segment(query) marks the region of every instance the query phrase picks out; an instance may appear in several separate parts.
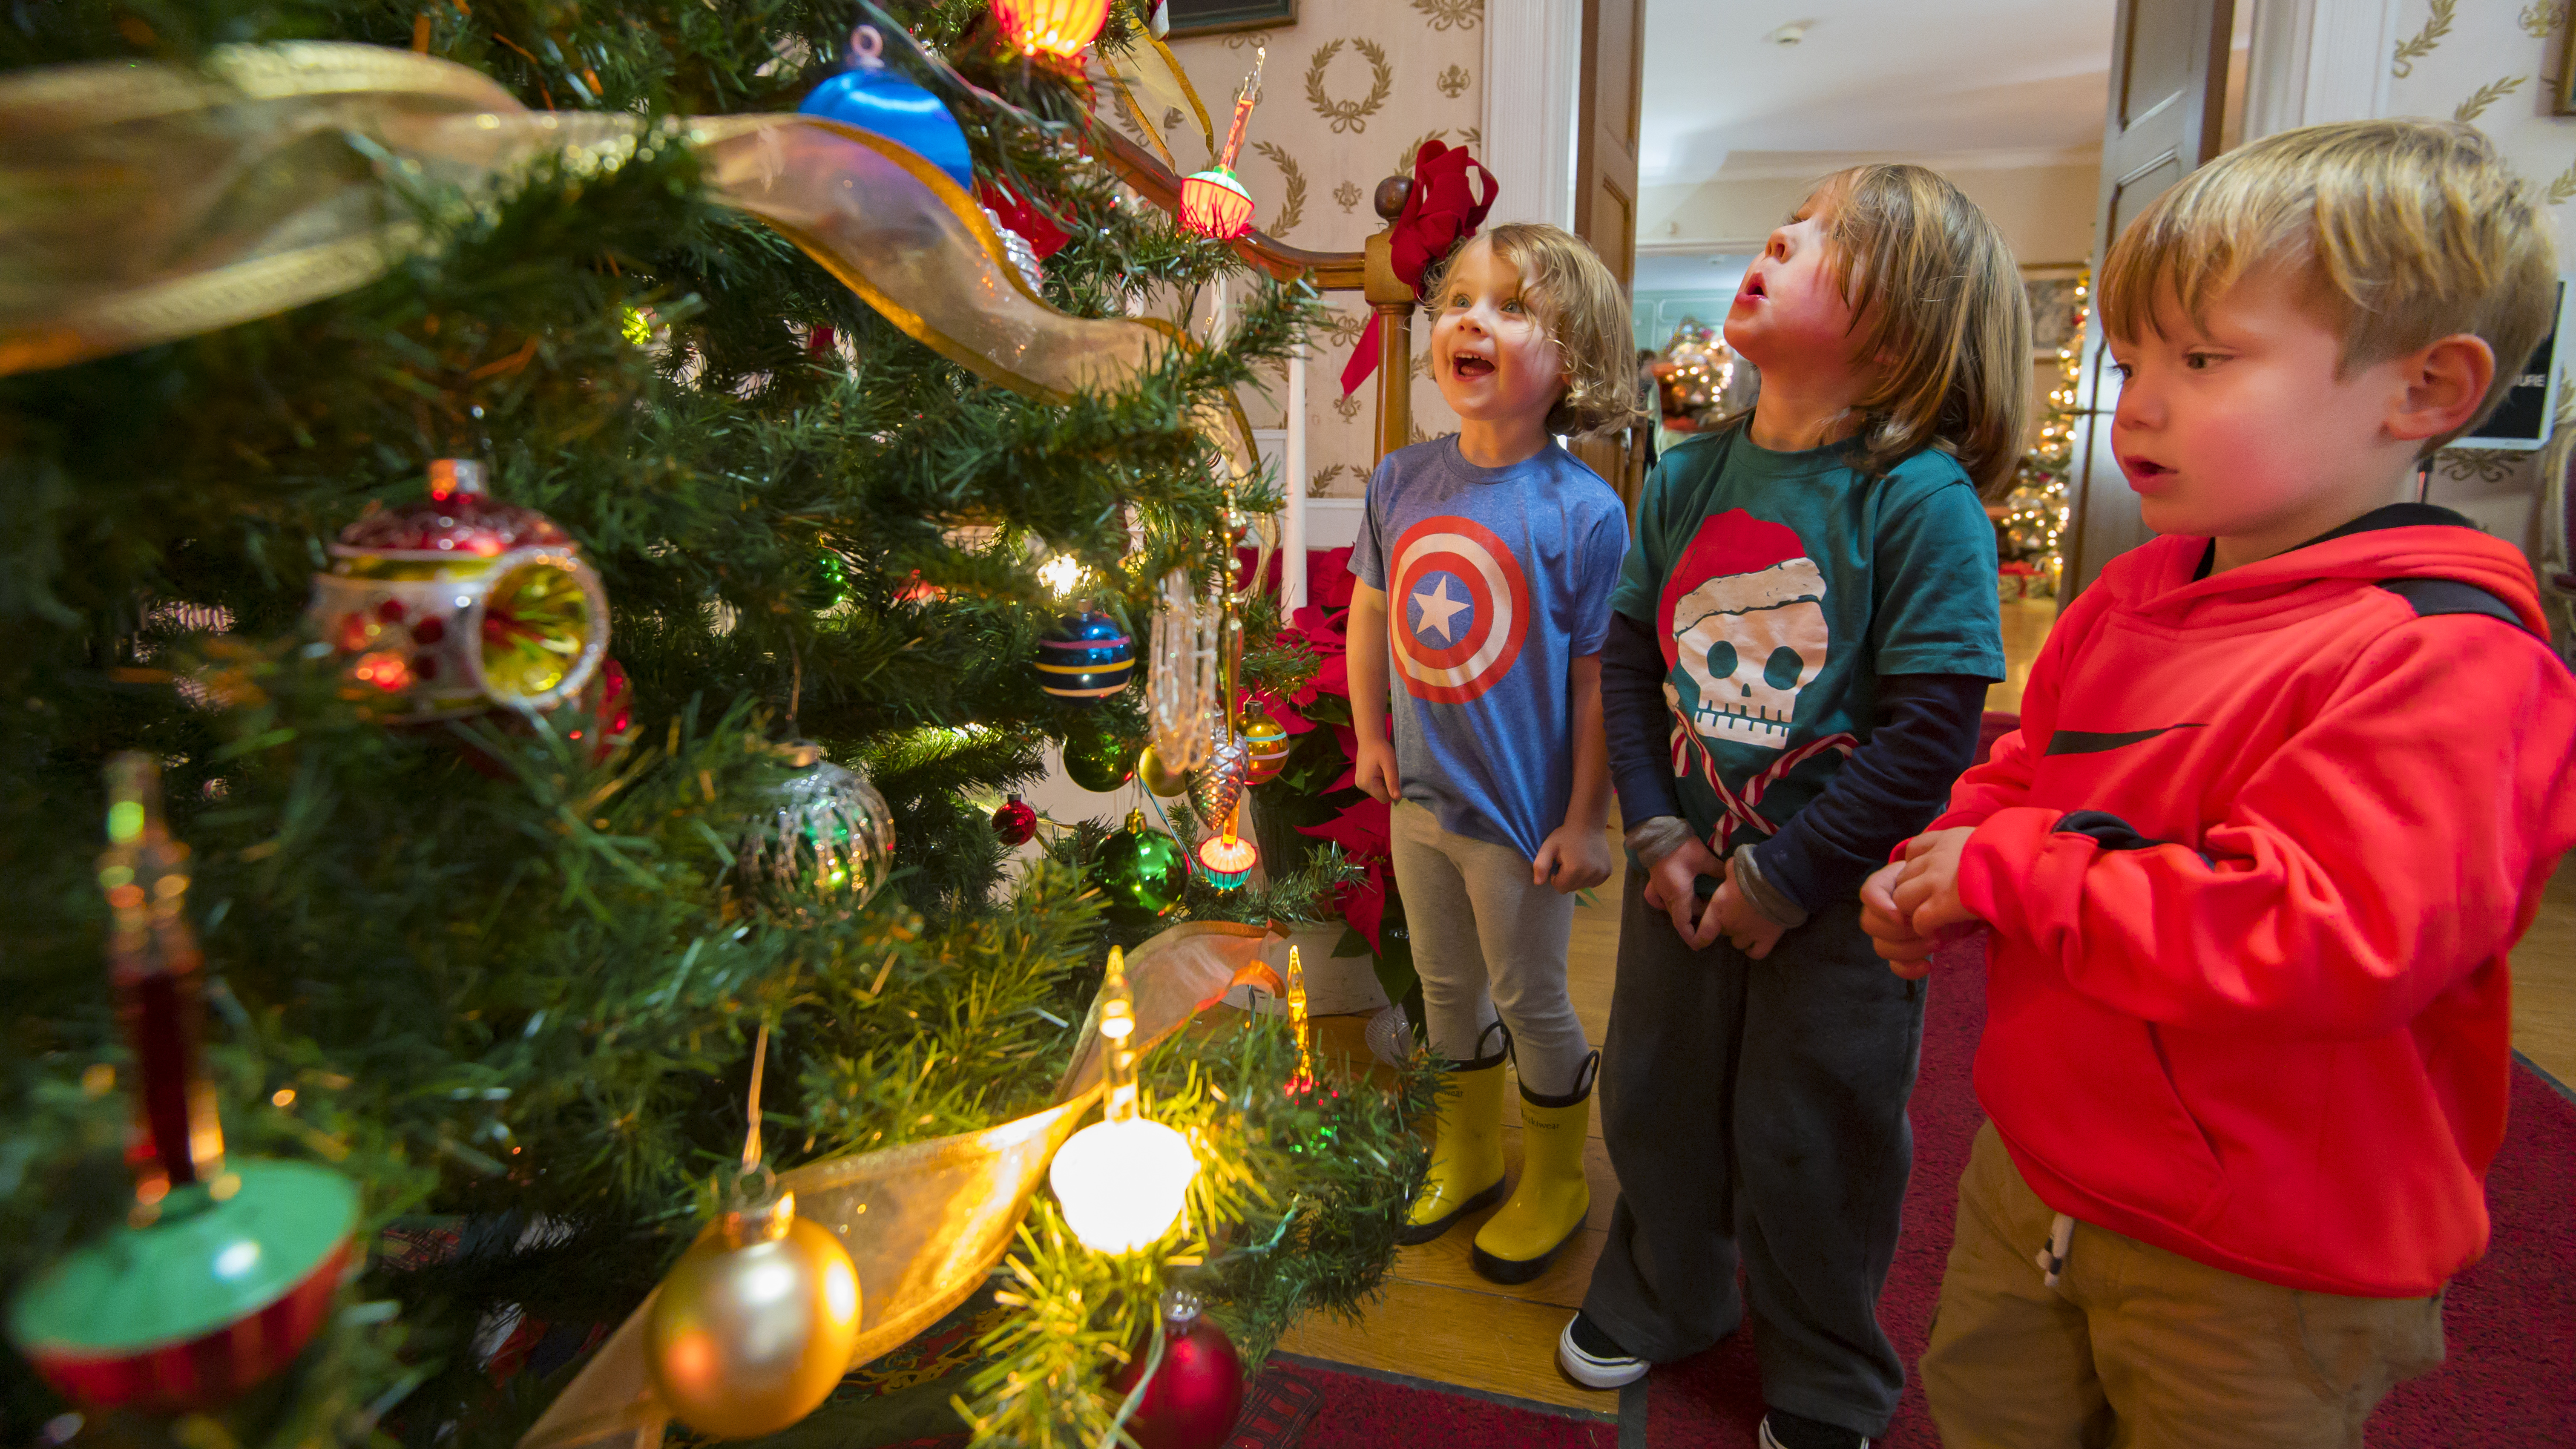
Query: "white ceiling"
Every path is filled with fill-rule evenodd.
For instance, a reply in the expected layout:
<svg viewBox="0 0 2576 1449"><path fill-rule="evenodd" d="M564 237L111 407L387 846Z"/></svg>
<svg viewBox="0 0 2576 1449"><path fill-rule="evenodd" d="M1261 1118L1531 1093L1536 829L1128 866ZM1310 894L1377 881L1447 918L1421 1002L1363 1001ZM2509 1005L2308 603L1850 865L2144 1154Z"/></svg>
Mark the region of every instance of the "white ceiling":
<svg viewBox="0 0 2576 1449"><path fill-rule="evenodd" d="M2103 130L2114 0L1648 0L1640 156L1640 186L1697 184L1717 176L1810 175L1864 155L1967 161L1969 153L2010 153L2028 163L2098 152ZM1793 21L1811 21L1800 44L1784 48L1760 38ZM1986 164L2016 164L1999 154Z"/></svg>

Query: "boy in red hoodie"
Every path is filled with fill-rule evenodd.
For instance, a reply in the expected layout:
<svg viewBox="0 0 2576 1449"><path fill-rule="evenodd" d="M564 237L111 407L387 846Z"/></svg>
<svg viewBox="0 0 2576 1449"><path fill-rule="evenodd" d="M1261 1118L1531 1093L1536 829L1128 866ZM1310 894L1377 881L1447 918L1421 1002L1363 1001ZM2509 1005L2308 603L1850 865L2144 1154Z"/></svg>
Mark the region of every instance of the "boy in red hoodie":
<svg viewBox="0 0 2576 1449"><path fill-rule="evenodd" d="M2118 559L2065 612L2033 669L2022 727L1955 787L1949 809L1864 887L1865 925L1900 974L1921 975L1937 932L1975 922L1990 927L1987 1024L1974 1069L1983 1108L1922 1380L1948 1446L2351 1445L2389 1387L2441 1360L2441 1288L2486 1247L2483 1176L2503 1134L2510 1067L2507 952L2531 923L2549 873L2576 836L2576 684L2547 641L2532 572L2520 551L2413 497L2418 462L2489 414L2552 323L2554 246L2533 195L2465 124L2386 120L2304 128L2241 147L2169 190L2115 245L2102 274L2104 320L2123 385L2111 440L2156 540Z"/></svg>

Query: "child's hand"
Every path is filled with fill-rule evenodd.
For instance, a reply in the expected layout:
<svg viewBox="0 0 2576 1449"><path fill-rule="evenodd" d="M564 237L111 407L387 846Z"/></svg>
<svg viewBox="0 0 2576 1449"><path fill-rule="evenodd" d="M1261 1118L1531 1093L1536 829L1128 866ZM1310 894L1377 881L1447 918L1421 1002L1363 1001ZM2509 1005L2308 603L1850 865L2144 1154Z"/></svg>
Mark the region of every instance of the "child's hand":
<svg viewBox="0 0 2576 1449"><path fill-rule="evenodd" d="M1787 928L1760 911L1732 879L1732 864L1729 860L1725 879L1711 899L1706 915L1715 918L1718 928L1733 945L1755 960L1765 959Z"/></svg>
<svg viewBox="0 0 2576 1449"><path fill-rule="evenodd" d="M1382 738L1373 739L1363 732L1356 741L1354 784L1370 796L1391 805L1399 797L1401 789L1396 756L1392 743Z"/></svg>
<svg viewBox="0 0 2576 1449"><path fill-rule="evenodd" d="M1896 885L1910 867L1910 862L1896 862L1879 869L1865 881L1860 892L1862 928L1870 937L1874 951L1888 961L1896 975L1911 980L1920 979L1928 973L1934 941L1915 934L1908 914L1897 908L1894 896Z"/></svg>
<svg viewBox="0 0 2576 1449"><path fill-rule="evenodd" d="M1609 877L1611 862L1604 828L1588 829L1569 821L1550 834L1533 860L1533 885L1551 885L1562 894L1571 894L1600 884Z"/></svg>
<svg viewBox="0 0 2576 1449"><path fill-rule="evenodd" d="M1958 895L1958 870L1965 845L1974 832L1972 827L1956 827L1916 836L1905 844L1906 856L1891 894L1893 907L1907 917L1913 936L1937 938L1946 928L1979 920Z"/></svg>
<svg viewBox="0 0 2576 1449"><path fill-rule="evenodd" d="M1720 924L1714 908L1700 913L1697 923L1692 917L1699 904L1695 882L1700 875L1724 877L1725 865L1701 842L1694 838L1685 842L1652 867L1643 895L1648 904L1667 913L1674 929L1694 951L1704 949L1716 939Z"/></svg>

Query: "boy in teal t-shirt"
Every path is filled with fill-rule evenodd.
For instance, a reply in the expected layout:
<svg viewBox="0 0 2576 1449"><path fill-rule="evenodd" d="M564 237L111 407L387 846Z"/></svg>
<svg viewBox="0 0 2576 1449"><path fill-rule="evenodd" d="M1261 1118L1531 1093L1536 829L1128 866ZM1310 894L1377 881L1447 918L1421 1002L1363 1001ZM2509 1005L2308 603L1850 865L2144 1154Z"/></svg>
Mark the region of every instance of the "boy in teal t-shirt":
<svg viewBox="0 0 2576 1449"><path fill-rule="evenodd" d="M1994 531L1956 459L1930 450L1899 463L1873 485L1856 476L1839 446L1786 454L1754 446L1738 429L1681 445L1649 486L1611 607L1632 620L1649 621L1665 663L1674 791L1693 832L1728 856L1752 845L1757 880L1794 900L1812 903L1884 864L1884 852L1859 851L1847 834L1784 829L1832 783L1875 718L1884 675L1947 675L2002 678Z"/></svg>
<svg viewBox="0 0 2576 1449"><path fill-rule="evenodd" d="M1727 322L1729 344L1763 370L1755 412L1669 452L1646 481L1601 660L1605 732L1630 854L1612 1009L1600 1078L1604 1138L1621 1191L1584 1303L1559 1340L1559 1364L1577 1383L1610 1388L1710 1346L1751 1315L1765 1407L1763 1449L1857 1449L1892 1421L1905 1370L1877 1321L1876 1301L1891 1262L1912 1154L1905 1110L1919 1056L1924 994L1885 970L1860 922L1859 885L1939 809L1973 752L1987 682L2003 677L1994 529L1976 492L2013 469L2029 392L2028 307L2001 236L1952 186L1917 166L1869 166L1828 179L1750 268Z"/></svg>

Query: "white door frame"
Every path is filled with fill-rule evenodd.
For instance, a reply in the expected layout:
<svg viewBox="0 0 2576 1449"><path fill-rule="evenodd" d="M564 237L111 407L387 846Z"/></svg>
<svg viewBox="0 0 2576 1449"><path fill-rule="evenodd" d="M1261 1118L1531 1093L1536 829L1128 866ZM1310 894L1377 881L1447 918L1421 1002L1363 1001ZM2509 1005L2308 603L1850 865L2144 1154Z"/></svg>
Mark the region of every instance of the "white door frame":
<svg viewBox="0 0 2576 1449"><path fill-rule="evenodd" d="M2401 0L2238 0L2255 5L2248 66L2244 138L2249 140L2304 125L2386 116Z"/></svg>
<svg viewBox="0 0 2576 1449"><path fill-rule="evenodd" d="M1500 192L1488 224L1509 221L1545 222L1570 230L1573 224L1581 49L1582 0L1487 0L1484 18L1485 40L1481 161L1494 173Z"/></svg>

